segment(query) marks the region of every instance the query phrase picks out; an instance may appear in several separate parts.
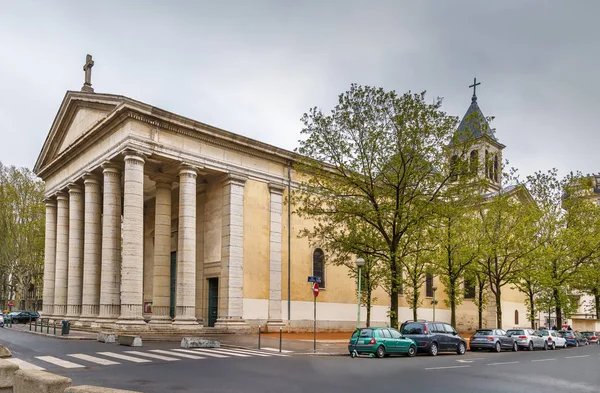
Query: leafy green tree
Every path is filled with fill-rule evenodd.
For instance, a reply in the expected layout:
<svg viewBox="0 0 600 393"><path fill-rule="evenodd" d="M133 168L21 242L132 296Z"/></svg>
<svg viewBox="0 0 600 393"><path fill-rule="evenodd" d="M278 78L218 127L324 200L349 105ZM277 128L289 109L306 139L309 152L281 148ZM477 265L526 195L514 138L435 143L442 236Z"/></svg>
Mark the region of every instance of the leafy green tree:
<svg viewBox="0 0 600 393"><path fill-rule="evenodd" d="M398 299L401 282L401 268L404 255L403 240L421 226L432 214L432 205L452 175L442 170L448 158L444 148L449 143L458 120L441 111L441 101L427 104L424 94L399 94L379 88L352 85L349 91L341 94L337 104L329 115L314 107L302 117L305 139L300 141L299 154L295 169L299 174L299 188L293 195L296 214L312 219L315 223L314 227L303 233L314 240L325 239L332 233L347 231L348 222L360 222L370 227L375 235L371 255L376 256L385 267L384 285L390 296L390 326L398 327ZM411 253L420 252L410 248Z"/></svg>

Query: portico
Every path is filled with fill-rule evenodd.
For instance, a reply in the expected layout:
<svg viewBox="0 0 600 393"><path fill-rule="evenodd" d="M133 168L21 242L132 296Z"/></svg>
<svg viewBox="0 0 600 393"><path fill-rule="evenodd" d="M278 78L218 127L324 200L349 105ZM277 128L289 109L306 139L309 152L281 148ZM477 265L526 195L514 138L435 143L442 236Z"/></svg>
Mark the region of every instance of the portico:
<svg viewBox="0 0 600 393"><path fill-rule="evenodd" d="M268 228L272 224L269 260L273 285L269 293L268 311L276 323L281 323L281 204L289 153L267 145L252 146L243 138L121 96L94 93L91 87L91 57L86 66L86 83L81 92L67 92L34 170L46 182L46 239L44 297L44 315L57 319L69 319L76 326L95 329L113 329L121 331L153 331L201 329L209 325L227 329L246 329L248 325L244 318L245 200L247 183L263 189L273 198L270 215L263 224Z"/></svg>

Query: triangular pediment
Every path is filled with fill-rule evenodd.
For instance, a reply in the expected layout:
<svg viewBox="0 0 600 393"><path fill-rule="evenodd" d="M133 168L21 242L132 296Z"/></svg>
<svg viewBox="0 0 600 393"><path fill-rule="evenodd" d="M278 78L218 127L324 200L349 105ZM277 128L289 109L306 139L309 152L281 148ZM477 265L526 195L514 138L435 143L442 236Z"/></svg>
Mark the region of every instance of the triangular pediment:
<svg viewBox="0 0 600 393"><path fill-rule="evenodd" d="M96 125L106 119L122 101L123 97L111 95L77 92L68 91L63 100L46 139L34 168L34 172L39 173L41 169L51 162L63 152L93 131Z"/></svg>

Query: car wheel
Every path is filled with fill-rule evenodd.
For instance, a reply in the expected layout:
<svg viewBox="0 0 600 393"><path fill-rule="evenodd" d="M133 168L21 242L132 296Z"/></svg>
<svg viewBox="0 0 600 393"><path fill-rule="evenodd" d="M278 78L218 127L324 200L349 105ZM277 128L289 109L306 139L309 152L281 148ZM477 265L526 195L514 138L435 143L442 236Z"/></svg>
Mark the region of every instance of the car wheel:
<svg viewBox="0 0 600 393"><path fill-rule="evenodd" d="M512 347L512 351L515 352L519 351L518 350L518 346L516 342L514 342Z"/></svg>
<svg viewBox="0 0 600 393"><path fill-rule="evenodd" d="M497 341L494 347L494 351L498 353L501 352L501 344L498 342Z"/></svg>
<svg viewBox="0 0 600 393"><path fill-rule="evenodd" d="M457 354L462 355L464 355L466 352L466 347L465 343L461 342L460 342L458 346L457 353Z"/></svg>
<svg viewBox="0 0 600 393"><path fill-rule="evenodd" d="M408 350L407 355L410 357L415 357L417 351L415 346L413 345L411 345Z"/></svg>
<svg viewBox="0 0 600 393"><path fill-rule="evenodd" d="M553 342L552 345L551 349L554 350L556 350L556 343Z"/></svg>
<svg viewBox="0 0 600 393"><path fill-rule="evenodd" d="M382 358L386 355L384 347L381 344L377 349L375 354L378 358Z"/></svg>
<svg viewBox="0 0 600 393"><path fill-rule="evenodd" d="M548 342L546 341L544 341L543 349L546 351L548 350Z"/></svg>
<svg viewBox="0 0 600 393"><path fill-rule="evenodd" d="M532 341L530 341L528 345L528 351L533 351L534 349L534 345Z"/></svg>
<svg viewBox="0 0 600 393"><path fill-rule="evenodd" d="M580 341L576 340L575 345L575 347L579 347L579 342Z"/></svg>
<svg viewBox="0 0 600 393"><path fill-rule="evenodd" d="M429 350L429 354L432 356L436 356L438 353L438 346L436 342L432 343Z"/></svg>

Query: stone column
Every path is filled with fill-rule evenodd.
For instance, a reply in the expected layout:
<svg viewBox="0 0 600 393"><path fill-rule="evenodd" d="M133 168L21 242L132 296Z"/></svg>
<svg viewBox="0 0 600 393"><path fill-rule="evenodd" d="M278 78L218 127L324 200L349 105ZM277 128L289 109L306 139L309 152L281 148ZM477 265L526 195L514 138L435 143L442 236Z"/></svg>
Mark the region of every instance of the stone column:
<svg viewBox="0 0 600 393"><path fill-rule="evenodd" d="M65 193L60 193L57 197L57 224L56 235L55 282L54 305L53 318L60 319L65 316L67 309L67 292L69 240L69 196Z"/></svg>
<svg viewBox="0 0 600 393"><path fill-rule="evenodd" d="M154 242L154 259L152 313L150 324L171 324L170 309L170 269L171 265L170 261L171 243L171 198L172 183L169 177L163 175L152 178L156 183L155 221Z"/></svg>
<svg viewBox="0 0 600 393"><path fill-rule="evenodd" d="M125 152L123 225L122 242L123 242L121 272L121 313L117 323L124 329L139 329L146 326L143 317L143 253L144 235L143 231L144 207L144 159L142 155L133 151Z"/></svg>
<svg viewBox="0 0 600 393"><path fill-rule="evenodd" d="M100 299L99 315L96 324L100 327L114 323L120 314L120 277L121 255L121 172L119 167L106 162L103 166L103 181L104 185L103 196L103 202L101 260Z"/></svg>
<svg viewBox="0 0 600 393"><path fill-rule="evenodd" d="M244 219L243 212L245 177L230 173L224 181L222 201L222 233L221 256L221 273L219 285L219 315L215 327L234 329L244 329L248 327L243 318L243 263Z"/></svg>
<svg viewBox="0 0 600 393"><path fill-rule="evenodd" d="M267 325L268 329L272 329L278 331L280 326L284 326L282 319L281 301L282 257L281 247L282 231L282 208L284 185L269 183L270 195L270 266L268 317Z"/></svg>
<svg viewBox="0 0 600 393"><path fill-rule="evenodd" d="M54 308L55 278L56 248L56 242L57 204L55 199L48 199L45 201L46 205L45 241L44 268L43 307L43 315L47 317L53 316Z"/></svg>
<svg viewBox="0 0 600 393"><path fill-rule="evenodd" d="M68 276L67 313L66 318L72 320L77 320L81 314L82 300L83 259L83 232L84 228L83 223L84 218L83 191L81 186L77 184L69 184L69 233Z"/></svg>
<svg viewBox="0 0 600 393"><path fill-rule="evenodd" d="M83 282L82 311L80 322L85 325L89 325L98 318L100 303L100 289L102 254L101 255L102 247L102 198L100 190L100 180L95 175L89 175L84 178L85 205L84 228Z"/></svg>
<svg viewBox="0 0 600 393"><path fill-rule="evenodd" d="M200 183L197 187L196 225L196 307L196 311L195 315L197 320L200 325L204 324L203 320L204 316L204 284L205 280L204 275L204 238L205 216L204 218L206 199L206 184Z"/></svg>
<svg viewBox="0 0 600 393"><path fill-rule="evenodd" d="M179 216L177 262L177 284L176 313L173 325L197 325L195 315L196 281L196 188L197 171L194 168L187 166L182 166L179 172Z"/></svg>

